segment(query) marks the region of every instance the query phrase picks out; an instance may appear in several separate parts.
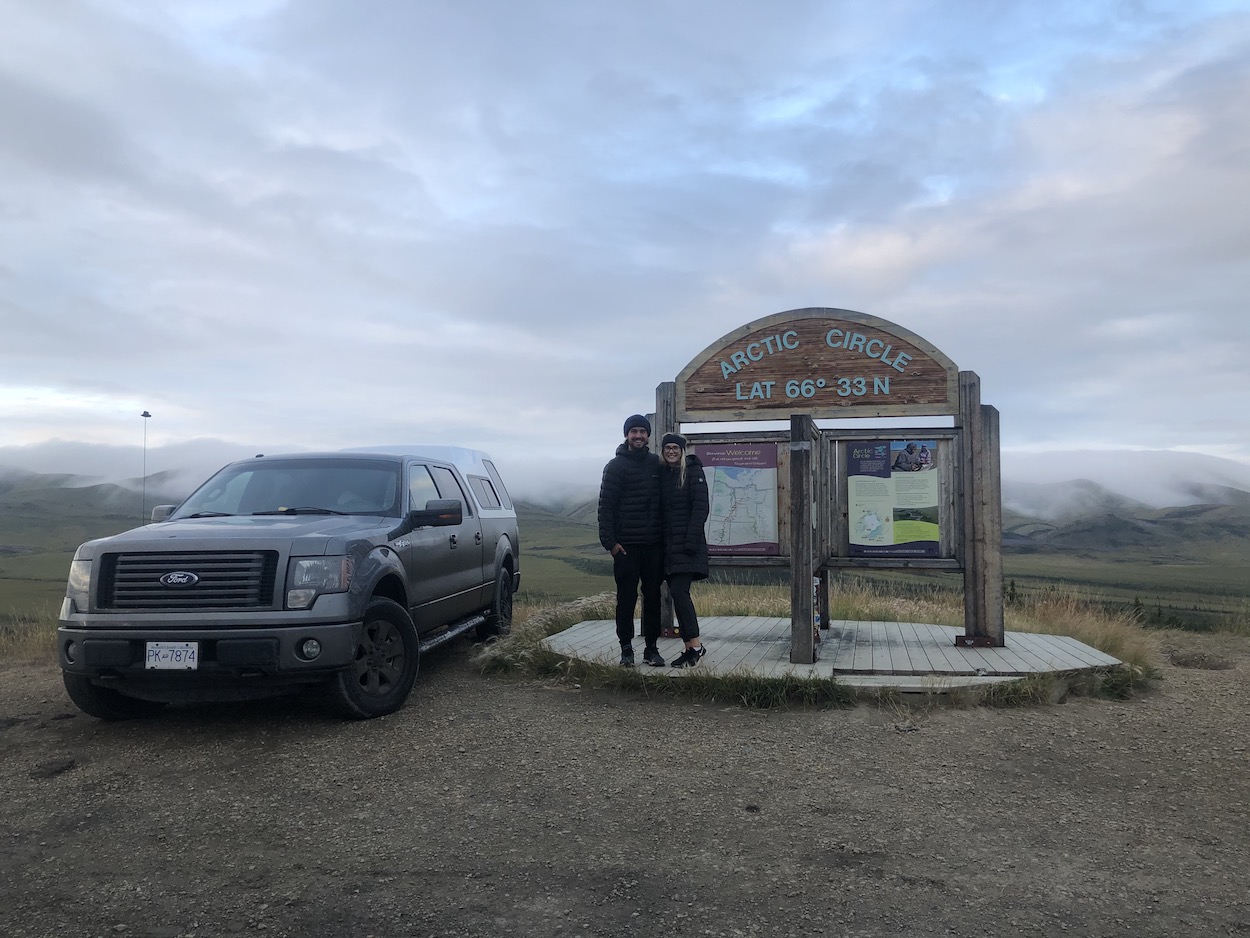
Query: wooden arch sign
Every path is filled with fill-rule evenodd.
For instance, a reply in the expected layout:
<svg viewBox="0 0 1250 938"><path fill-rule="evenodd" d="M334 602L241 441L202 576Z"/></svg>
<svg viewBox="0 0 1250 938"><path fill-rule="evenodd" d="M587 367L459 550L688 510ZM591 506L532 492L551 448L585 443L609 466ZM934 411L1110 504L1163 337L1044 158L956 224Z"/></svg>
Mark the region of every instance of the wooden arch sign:
<svg viewBox="0 0 1250 938"><path fill-rule="evenodd" d="M834 308L805 308L778 313L756 320L719 339L697 356L679 373L675 383L676 420L688 422L787 418L801 412L815 418L934 415L959 414L959 374L957 366L933 345L901 326L864 313Z"/></svg>

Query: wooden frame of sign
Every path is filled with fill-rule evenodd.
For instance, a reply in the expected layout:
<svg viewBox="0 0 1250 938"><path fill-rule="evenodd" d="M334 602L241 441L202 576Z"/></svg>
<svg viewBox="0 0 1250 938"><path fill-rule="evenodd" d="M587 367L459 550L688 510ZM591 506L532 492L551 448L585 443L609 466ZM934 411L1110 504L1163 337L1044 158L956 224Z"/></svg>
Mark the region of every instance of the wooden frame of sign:
<svg viewBox="0 0 1250 938"><path fill-rule="evenodd" d="M674 380L657 386L653 442L684 424L788 419L790 431L690 434L693 443L778 440L784 450L777 460L779 529L788 546L775 557L717 556L717 566L789 566L792 580L792 663L815 662L817 639L811 627L818 610L822 626L829 626L829 575L832 568L945 569L964 573L965 629L962 645L1004 645L998 411L981 403L979 380L974 372L960 371L946 355L915 333L878 317L845 309L807 308L767 316L724 336L693 359ZM939 442L941 542L937 557L853 557L848 550L846 442L884 437L931 438ZM821 430L817 418L952 416L954 428ZM671 603L664 602L664 629L672 631ZM810 587L814 577L819 582L815 598Z"/></svg>
<svg viewBox="0 0 1250 938"><path fill-rule="evenodd" d="M917 415L956 415L959 411L958 369L948 357L922 338L900 326L866 314L842 309L810 308L775 314L741 327L706 348L676 376L675 417L680 422L696 422L786 419L799 412L813 418L864 417L897 417Z"/></svg>

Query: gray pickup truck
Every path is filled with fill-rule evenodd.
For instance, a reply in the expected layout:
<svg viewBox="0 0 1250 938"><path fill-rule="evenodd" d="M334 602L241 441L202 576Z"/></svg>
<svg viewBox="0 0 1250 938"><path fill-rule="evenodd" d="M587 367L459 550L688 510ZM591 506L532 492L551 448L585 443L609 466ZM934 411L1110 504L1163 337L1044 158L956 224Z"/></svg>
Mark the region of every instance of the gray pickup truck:
<svg viewBox="0 0 1250 938"><path fill-rule="evenodd" d="M80 710L105 720L150 715L170 702L250 699L321 686L339 711L351 718L379 717L401 707L415 682L421 652L471 632L481 641L510 631L514 593L520 584L518 527L514 507L493 462L482 452L452 447L416 447L258 457L226 465L178 506L158 506L149 525L80 545L72 562L58 627L58 650L66 691Z"/></svg>

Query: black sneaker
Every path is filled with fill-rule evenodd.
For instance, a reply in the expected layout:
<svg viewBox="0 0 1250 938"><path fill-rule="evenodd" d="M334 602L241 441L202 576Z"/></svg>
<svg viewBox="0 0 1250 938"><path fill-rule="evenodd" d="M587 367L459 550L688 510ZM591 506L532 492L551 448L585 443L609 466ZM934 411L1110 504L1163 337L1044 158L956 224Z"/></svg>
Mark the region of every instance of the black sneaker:
<svg viewBox="0 0 1250 938"><path fill-rule="evenodd" d="M649 647L645 649L643 659L649 666L656 667L663 667L665 662L656 647Z"/></svg>
<svg viewBox="0 0 1250 938"><path fill-rule="evenodd" d="M677 658L672 663L672 667L679 668L695 667L699 661L706 653L706 648L701 645L696 647L688 648Z"/></svg>
<svg viewBox="0 0 1250 938"><path fill-rule="evenodd" d="M632 646L622 646L620 660L620 665L624 667L634 667L635 663L634 651Z"/></svg>

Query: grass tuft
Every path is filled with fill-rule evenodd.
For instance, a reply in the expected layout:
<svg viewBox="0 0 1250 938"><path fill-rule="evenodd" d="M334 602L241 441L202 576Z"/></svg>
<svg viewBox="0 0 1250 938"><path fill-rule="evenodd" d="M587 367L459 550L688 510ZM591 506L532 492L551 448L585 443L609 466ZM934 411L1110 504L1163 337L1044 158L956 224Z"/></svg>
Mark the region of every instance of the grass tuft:
<svg viewBox="0 0 1250 938"><path fill-rule="evenodd" d="M1231 622L1227 630L1233 634L1243 636L1250 636L1250 600L1244 600L1241 604L1239 609L1233 614Z"/></svg>
<svg viewBox="0 0 1250 938"><path fill-rule="evenodd" d="M0 613L0 661L35 662L56 661L56 637L57 617L45 604L32 610L19 610L11 608L8 613Z"/></svg>
<svg viewBox="0 0 1250 938"><path fill-rule="evenodd" d="M541 643L544 638L562 631L583 620L614 617L615 599L613 594L607 592L563 603L546 603L535 606L524 602L514 603L512 630L509 635L481 646L476 658L479 668L485 673L525 671L538 675L558 674L570 659L547 650Z"/></svg>

